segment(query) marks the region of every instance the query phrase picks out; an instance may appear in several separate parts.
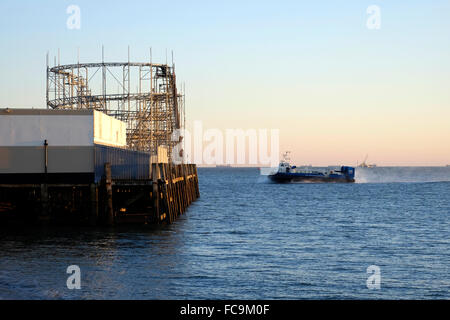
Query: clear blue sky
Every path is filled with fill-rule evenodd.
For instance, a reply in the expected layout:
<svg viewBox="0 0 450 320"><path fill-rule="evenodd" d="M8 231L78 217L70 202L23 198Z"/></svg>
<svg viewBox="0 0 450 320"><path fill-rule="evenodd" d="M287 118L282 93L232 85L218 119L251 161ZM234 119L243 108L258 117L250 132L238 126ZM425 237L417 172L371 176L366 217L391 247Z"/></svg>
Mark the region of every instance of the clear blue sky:
<svg viewBox="0 0 450 320"><path fill-rule="evenodd" d="M150 45L153 49L154 60L164 62L166 49L175 51L178 79L187 82L189 120L201 119L207 127L229 128L281 128L282 147L302 155L302 162L335 161L334 154L322 152L337 141L354 140L344 148L355 153L336 154L336 159L357 159L369 153L374 161L387 164L409 163L408 159L418 159L409 164L438 164L450 157L450 126L441 120L450 115L450 1L403 1L397 0L367 1L111 1L19 1L1 0L0 5L0 107L45 107L45 56L47 51L54 57L61 48L61 63L75 63L79 46L82 63L101 60L101 44L105 45L106 61L126 61L127 45L131 46L132 61L147 60ZM369 5L378 5L381 10L381 30L369 30L366 26L367 15L366 10ZM71 3L81 8L81 30L68 30L66 9ZM321 126L303 125L325 119L326 124L341 120L342 125L330 128L325 138ZM312 144L296 143L291 136L304 137ZM393 149L392 143L408 146L402 152ZM427 149L438 137L441 142L433 149ZM417 132L426 137L417 140ZM392 131L399 124L400 129Z"/></svg>

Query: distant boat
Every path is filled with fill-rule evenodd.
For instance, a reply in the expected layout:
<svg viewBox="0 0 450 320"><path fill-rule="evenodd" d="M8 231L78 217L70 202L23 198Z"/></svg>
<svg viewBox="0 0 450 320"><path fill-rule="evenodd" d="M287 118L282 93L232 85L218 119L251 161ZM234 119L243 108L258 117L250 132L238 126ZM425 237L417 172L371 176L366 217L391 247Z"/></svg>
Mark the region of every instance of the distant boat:
<svg viewBox="0 0 450 320"><path fill-rule="evenodd" d="M357 165L357 167L362 168L374 168L378 165L374 164L368 164L366 163L368 156L367 154L364 160L361 164Z"/></svg>
<svg viewBox="0 0 450 320"><path fill-rule="evenodd" d="M347 183L355 182L355 168L346 166L342 166L339 170L312 170L308 168L300 168L290 165L288 156L289 152L285 152L283 159L280 163L277 171L268 176L272 181L280 183L299 182L324 182Z"/></svg>

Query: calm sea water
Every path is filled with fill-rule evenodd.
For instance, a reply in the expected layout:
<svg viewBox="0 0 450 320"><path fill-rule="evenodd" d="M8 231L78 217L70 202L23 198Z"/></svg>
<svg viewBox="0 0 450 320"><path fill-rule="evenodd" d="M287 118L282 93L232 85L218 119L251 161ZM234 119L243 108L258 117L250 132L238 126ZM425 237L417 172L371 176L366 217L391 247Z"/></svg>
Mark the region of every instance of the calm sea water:
<svg viewBox="0 0 450 320"><path fill-rule="evenodd" d="M272 184L255 169L199 168L201 198L172 225L155 228L77 229L64 228L12 230L0 229L0 298L5 299L308 299L450 299L450 181L450 168L380 168L358 171L358 184ZM81 290L68 290L66 269L70 264L81 267ZM381 269L381 289L368 290L366 267L376 264Z"/></svg>

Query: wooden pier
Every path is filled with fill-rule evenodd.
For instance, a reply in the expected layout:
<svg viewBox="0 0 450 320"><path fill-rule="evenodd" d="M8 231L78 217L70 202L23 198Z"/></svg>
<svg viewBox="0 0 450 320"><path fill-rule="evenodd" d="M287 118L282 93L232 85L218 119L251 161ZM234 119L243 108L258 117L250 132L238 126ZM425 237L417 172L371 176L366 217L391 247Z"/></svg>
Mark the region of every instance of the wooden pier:
<svg viewBox="0 0 450 320"><path fill-rule="evenodd" d="M189 205L200 196L196 164L186 164L174 165L165 163L151 164L150 179L139 179L129 180L112 178L110 163L104 163L104 176L98 183L82 184L67 183L17 184L12 183L4 184L0 181L0 224L3 226L16 223L39 224L88 225L94 226L101 225L144 224L168 224L174 222L178 216L184 213Z"/></svg>

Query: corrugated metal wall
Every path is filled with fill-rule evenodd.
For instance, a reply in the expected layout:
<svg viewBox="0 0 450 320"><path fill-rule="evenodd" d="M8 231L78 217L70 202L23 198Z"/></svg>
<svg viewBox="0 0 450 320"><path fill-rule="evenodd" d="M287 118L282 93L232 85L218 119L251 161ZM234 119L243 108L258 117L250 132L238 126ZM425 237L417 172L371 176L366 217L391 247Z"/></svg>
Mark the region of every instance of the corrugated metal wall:
<svg viewBox="0 0 450 320"><path fill-rule="evenodd" d="M148 153L111 147L99 145L95 145L94 147L95 161L94 159L95 167L95 181L99 182L104 175L104 166L108 161L111 165L112 179L150 179L150 156Z"/></svg>

